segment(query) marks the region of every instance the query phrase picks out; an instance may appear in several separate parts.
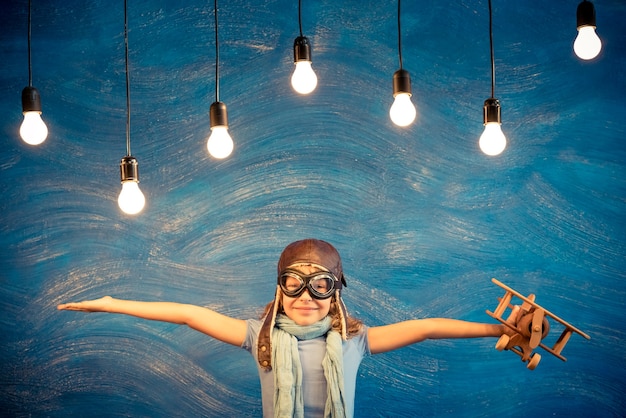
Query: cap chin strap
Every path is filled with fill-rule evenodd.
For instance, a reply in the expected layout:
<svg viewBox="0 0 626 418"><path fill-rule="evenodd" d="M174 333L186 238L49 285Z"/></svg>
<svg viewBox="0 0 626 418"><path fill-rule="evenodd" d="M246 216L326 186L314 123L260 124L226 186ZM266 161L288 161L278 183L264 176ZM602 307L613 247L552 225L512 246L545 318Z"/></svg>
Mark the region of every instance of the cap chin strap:
<svg viewBox="0 0 626 418"><path fill-rule="evenodd" d="M339 306L339 312L341 323L341 335L343 340L346 341L347 339L347 310L345 305L341 297L340 292L338 288L333 296Z"/></svg>
<svg viewBox="0 0 626 418"><path fill-rule="evenodd" d="M271 361L272 352L271 339L272 331L275 325L276 316L278 312L279 303L282 297L282 291L278 284L272 310L266 316L261 327L258 337L257 346L257 357L260 366L267 371L272 370ZM347 310L340 295L340 291L338 288L333 296L339 307L339 312L341 323L341 334L343 341L347 340Z"/></svg>
<svg viewBox="0 0 626 418"><path fill-rule="evenodd" d="M271 342L271 334L274 327L279 304L282 297L282 292L279 284L277 287L274 302L272 309L266 316L259 332L257 344L257 356L260 366L267 371L271 370L271 355L272 351Z"/></svg>

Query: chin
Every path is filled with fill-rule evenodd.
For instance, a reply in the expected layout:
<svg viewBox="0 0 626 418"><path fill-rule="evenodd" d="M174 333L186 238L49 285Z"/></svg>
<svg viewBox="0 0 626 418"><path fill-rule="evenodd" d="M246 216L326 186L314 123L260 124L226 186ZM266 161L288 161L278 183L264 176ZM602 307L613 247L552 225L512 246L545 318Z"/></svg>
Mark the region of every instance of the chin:
<svg viewBox="0 0 626 418"><path fill-rule="evenodd" d="M302 319L297 319L293 321L296 322L297 325L306 326L311 325L319 321L321 319L315 318L300 318Z"/></svg>

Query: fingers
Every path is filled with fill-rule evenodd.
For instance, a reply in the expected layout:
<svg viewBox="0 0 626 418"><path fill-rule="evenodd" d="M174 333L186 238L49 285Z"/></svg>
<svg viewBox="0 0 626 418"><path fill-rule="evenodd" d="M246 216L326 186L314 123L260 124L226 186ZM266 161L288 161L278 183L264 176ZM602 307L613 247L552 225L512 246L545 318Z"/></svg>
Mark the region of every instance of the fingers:
<svg viewBox="0 0 626 418"><path fill-rule="evenodd" d="M519 320L521 309L519 305L515 305L511 310L511 312L506 321L506 322L515 326Z"/></svg>
<svg viewBox="0 0 626 418"><path fill-rule="evenodd" d="M502 325L503 329L503 334L507 335L512 336L516 334L517 324L521 316L521 310L519 305L514 305L511 309L511 311L505 322L506 322L506 325Z"/></svg>
<svg viewBox="0 0 626 418"><path fill-rule="evenodd" d="M72 302L68 303L60 304L57 307L58 310L66 310L83 311L87 311L89 310L85 308L81 302Z"/></svg>
<svg viewBox="0 0 626 418"><path fill-rule="evenodd" d="M114 299L109 296L105 296L99 299L90 300L60 304L57 307L58 310L71 310L75 311L96 312L107 312L110 306Z"/></svg>

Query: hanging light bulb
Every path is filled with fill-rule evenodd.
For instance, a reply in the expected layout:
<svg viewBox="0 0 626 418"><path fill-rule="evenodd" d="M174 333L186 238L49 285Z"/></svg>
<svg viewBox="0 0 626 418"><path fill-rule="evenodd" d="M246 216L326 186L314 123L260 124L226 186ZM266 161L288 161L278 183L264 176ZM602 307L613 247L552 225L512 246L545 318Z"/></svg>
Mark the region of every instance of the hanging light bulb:
<svg viewBox="0 0 626 418"><path fill-rule="evenodd" d="M479 145L481 149L486 155L493 156L499 155L506 148L506 138L501 129L501 120L500 105L498 100L494 98L488 98L484 104L484 124L485 128L479 140Z"/></svg>
<svg viewBox="0 0 626 418"><path fill-rule="evenodd" d="M411 86L410 75L406 70L400 69L393 74L393 93L394 101L389 112L392 122L398 126L404 127L409 125L416 119L416 109L411 100Z"/></svg>
<svg viewBox="0 0 626 418"><path fill-rule="evenodd" d="M298 17L299 31L300 35L295 39L293 48L294 52L294 57L295 69L291 78L291 84L294 90L298 93L304 95L308 94L314 91L317 85L317 76L312 68L311 49L308 38L303 35L302 24L302 1L298 0Z"/></svg>
<svg viewBox="0 0 626 418"><path fill-rule="evenodd" d="M579 58L586 60L590 60L594 58L600 53L602 46L601 40L596 33L596 18L594 4L585 0L578 5L577 12L577 27L578 33L573 46L574 51Z"/></svg>
<svg viewBox="0 0 626 418"><path fill-rule="evenodd" d="M127 0L124 0L124 27L125 49L125 65L126 87L126 142L127 152L126 156L121 159L120 166L120 173L122 189L118 197L118 204L121 210L127 214L134 215L142 211L145 205L145 198L139 187L138 162L131 154L130 129L131 110L130 107L130 77L128 59L128 23Z"/></svg>
<svg viewBox="0 0 626 418"><path fill-rule="evenodd" d="M401 0L398 0L397 18L398 36L398 52L400 67L393 75L393 93L394 101L389 112L390 117L393 123L401 127L405 127L409 125L415 120L416 114L416 109L411 100L412 93L411 90L411 82L409 72L403 69L401 34Z"/></svg>
<svg viewBox="0 0 626 418"><path fill-rule="evenodd" d="M295 69L291 78L291 84L295 91L303 95L311 93L317 87L317 77L312 68L310 45L308 39L303 36L298 36L294 42L294 55Z"/></svg>
<svg viewBox="0 0 626 418"><path fill-rule="evenodd" d="M228 157L232 152L234 146L233 141L228 132L227 110L225 104L221 102L214 102L210 108L210 119L211 133L207 142L207 149L211 156L218 159L222 159Z"/></svg>
<svg viewBox="0 0 626 418"><path fill-rule="evenodd" d="M145 205L145 198L138 185L139 181L138 170L138 162L133 156L127 156L121 159L120 167L122 190L118 198L118 205L122 211L130 215L134 215L142 211Z"/></svg>
<svg viewBox="0 0 626 418"><path fill-rule="evenodd" d="M42 143L46 140L48 133L47 127L41 117L41 107L40 96L38 90L31 86L23 88L22 95L22 107L24 118L20 128L20 135L24 142L30 145L38 145Z"/></svg>
<svg viewBox="0 0 626 418"><path fill-rule="evenodd" d="M483 108L483 119L485 128L479 140L479 146L483 153L490 156L495 156L501 154L506 147L507 140L501 129L501 110L499 101L494 97L495 91L495 64L493 42L492 7L491 0L488 1L489 13L489 31L490 47L491 69L491 97L485 100Z"/></svg>
<svg viewBox="0 0 626 418"><path fill-rule="evenodd" d="M228 122L226 105L219 100L219 49L218 26L218 1L214 0L215 45L216 43L215 54L216 58L215 91L215 102L210 105L210 125L211 133L207 141L207 150L212 157L219 159L223 159L227 157L232 153L234 145L231 137L228 131Z"/></svg>
<svg viewBox="0 0 626 418"><path fill-rule="evenodd" d="M40 95L37 89L32 86L31 42L31 1L29 0L28 5L28 57L29 85L22 90L22 110L24 118L19 130L21 139L29 145L38 145L42 143L46 140L48 133L48 129L41 117L42 112Z"/></svg>

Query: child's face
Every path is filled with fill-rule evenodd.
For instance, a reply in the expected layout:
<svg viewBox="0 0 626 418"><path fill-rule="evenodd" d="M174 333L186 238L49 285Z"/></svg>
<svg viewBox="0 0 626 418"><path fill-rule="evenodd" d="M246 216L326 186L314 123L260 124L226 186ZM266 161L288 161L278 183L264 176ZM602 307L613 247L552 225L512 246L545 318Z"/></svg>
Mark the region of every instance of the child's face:
<svg viewBox="0 0 626 418"><path fill-rule="evenodd" d="M297 324L305 326L313 324L321 320L327 316L329 312L332 298L331 297L322 300L311 298L307 288L300 296L294 297L290 297L283 295L282 303L285 314ZM315 267L306 265L296 267L298 271L305 275L318 271Z"/></svg>

